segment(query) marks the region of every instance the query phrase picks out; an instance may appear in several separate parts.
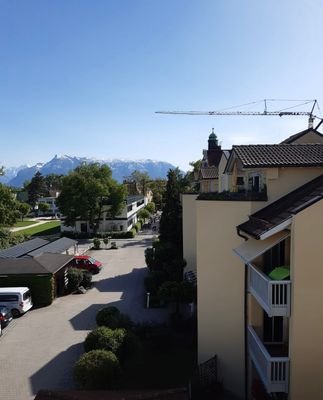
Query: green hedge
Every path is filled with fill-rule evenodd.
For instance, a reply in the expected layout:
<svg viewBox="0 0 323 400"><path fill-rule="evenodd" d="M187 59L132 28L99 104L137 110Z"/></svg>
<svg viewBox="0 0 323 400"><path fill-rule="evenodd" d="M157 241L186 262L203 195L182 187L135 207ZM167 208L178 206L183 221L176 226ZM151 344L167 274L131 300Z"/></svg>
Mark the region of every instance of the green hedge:
<svg viewBox="0 0 323 400"><path fill-rule="evenodd" d="M121 239L134 238L136 234L137 233L135 227L131 230L126 232L127 231L118 231L110 232L98 233L94 235L93 233L75 232L65 231L61 232L61 237L67 237L75 239L79 239L92 238L95 236L97 238L111 237L113 239Z"/></svg>
<svg viewBox="0 0 323 400"><path fill-rule="evenodd" d="M0 287L26 287L30 288L32 296L32 300L35 307L39 307L46 306L51 304L54 298L54 278L50 275L44 275L40 276L32 275L24 275L10 276L6 277L0 277Z"/></svg>

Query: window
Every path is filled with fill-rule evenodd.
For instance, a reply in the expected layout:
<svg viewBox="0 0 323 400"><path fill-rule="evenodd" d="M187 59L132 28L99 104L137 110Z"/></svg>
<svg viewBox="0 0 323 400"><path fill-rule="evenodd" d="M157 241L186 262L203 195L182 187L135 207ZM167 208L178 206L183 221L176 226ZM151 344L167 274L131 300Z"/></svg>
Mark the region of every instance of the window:
<svg viewBox="0 0 323 400"><path fill-rule="evenodd" d="M244 177L237 177L236 185L244 185Z"/></svg>
<svg viewBox="0 0 323 400"><path fill-rule="evenodd" d="M8 295L0 295L0 303L1 301L6 302L14 302L18 301L18 295L6 294Z"/></svg>
<svg viewBox="0 0 323 400"><path fill-rule="evenodd" d="M28 291L24 293L23 296L23 300L26 300L31 298L31 294L30 291Z"/></svg>

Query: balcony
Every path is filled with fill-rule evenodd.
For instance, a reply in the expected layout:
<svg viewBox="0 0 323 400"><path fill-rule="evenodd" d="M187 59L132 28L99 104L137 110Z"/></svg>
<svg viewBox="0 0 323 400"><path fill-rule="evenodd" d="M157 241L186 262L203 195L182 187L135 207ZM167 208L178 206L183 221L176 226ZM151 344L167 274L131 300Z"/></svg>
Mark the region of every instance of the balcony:
<svg viewBox="0 0 323 400"><path fill-rule="evenodd" d="M248 343L249 355L268 393L284 392L288 394L289 370L289 357L272 357L252 327L248 325Z"/></svg>
<svg viewBox="0 0 323 400"><path fill-rule="evenodd" d="M248 290L256 299L261 306L267 313L269 317L276 316L290 316L291 290L291 280L272 280L252 265L249 262L248 267L249 285Z"/></svg>

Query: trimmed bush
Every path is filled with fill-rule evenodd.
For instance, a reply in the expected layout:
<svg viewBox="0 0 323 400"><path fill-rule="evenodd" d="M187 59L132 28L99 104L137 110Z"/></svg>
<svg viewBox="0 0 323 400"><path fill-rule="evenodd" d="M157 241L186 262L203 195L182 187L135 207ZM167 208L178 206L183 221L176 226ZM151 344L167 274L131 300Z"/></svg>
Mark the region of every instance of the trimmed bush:
<svg viewBox="0 0 323 400"><path fill-rule="evenodd" d="M81 270L82 274L82 281L80 282L80 286L82 286L87 289L92 287L92 275L89 271L85 270Z"/></svg>
<svg viewBox="0 0 323 400"><path fill-rule="evenodd" d="M95 250L99 250L101 246L101 241L100 239L96 237L96 238L93 239L93 246Z"/></svg>
<svg viewBox="0 0 323 400"><path fill-rule="evenodd" d="M96 322L98 326L105 326L111 328L111 329L122 328L128 329L132 327L132 322L130 318L126 314L122 314L116 307L110 306L109 306L98 311L97 315L96 316Z"/></svg>
<svg viewBox="0 0 323 400"><path fill-rule="evenodd" d="M116 388L118 385L121 372L118 359L116 355L113 352L104 350L93 350L82 355L75 365L73 371L75 379L80 386L85 389L107 389Z"/></svg>
<svg viewBox="0 0 323 400"><path fill-rule="evenodd" d="M126 329L111 329L104 326L100 326L92 331L88 334L85 340L84 345L85 352L88 352L92 350L102 349L103 350L111 351L117 355L118 350L124 341L126 334Z"/></svg>
<svg viewBox="0 0 323 400"><path fill-rule="evenodd" d="M68 283L67 287L69 292L73 292L73 291L77 290L81 283L83 279L83 274L82 270L75 268L69 268L67 272Z"/></svg>

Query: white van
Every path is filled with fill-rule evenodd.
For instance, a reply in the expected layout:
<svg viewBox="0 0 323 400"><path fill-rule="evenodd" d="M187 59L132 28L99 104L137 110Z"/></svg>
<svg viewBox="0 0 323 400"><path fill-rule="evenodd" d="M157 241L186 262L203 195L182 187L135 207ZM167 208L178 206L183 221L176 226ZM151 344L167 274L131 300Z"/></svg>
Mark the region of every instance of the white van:
<svg viewBox="0 0 323 400"><path fill-rule="evenodd" d="M28 287L8 287L4 288L0 288L0 304L6 306L11 312L13 317L18 317L22 314L28 311L33 306L30 291Z"/></svg>

